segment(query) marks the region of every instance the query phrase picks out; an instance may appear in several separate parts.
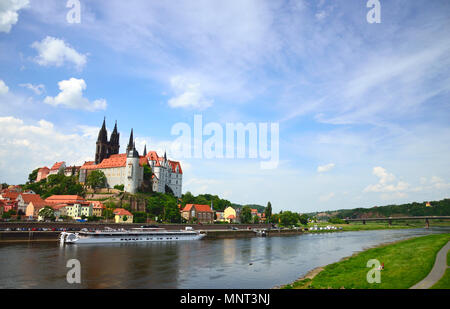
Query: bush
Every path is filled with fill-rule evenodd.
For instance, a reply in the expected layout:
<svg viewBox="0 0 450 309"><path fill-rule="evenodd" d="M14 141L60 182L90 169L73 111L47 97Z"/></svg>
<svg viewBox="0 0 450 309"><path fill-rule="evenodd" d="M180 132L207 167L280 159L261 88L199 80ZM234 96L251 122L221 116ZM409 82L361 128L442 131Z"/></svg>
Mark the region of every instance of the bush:
<svg viewBox="0 0 450 309"><path fill-rule="evenodd" d="M124 191L124 185L122 184L120 185L115 185L114 188L115 189L122 191Z"/></svg>
<svg viewBox="0 0 450 309"><path fill-rule="evenodd" d="M345 221L339 218L335 217L331 218L327 221L330 223L335 224L345 224Z"/></svg>

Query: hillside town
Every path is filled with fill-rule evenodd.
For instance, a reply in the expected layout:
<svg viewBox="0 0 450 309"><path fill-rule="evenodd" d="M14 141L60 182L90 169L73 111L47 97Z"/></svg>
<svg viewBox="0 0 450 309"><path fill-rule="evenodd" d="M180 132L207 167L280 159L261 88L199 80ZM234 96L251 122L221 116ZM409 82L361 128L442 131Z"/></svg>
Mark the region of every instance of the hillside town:
<svg viewBox="0 0 450 309"><path fill-rule="evenodd" d="M56 221L65 222L76 221L81 222L92 221L109 222L105 215L107 208L103 202L98 200L86 199L78 195L53 195L44 199L39 195L32 191L23 191L21 186L7 186L9 187L0 189L0 214L3 219L10 220L37 221ZM241 208L234 208L230 206L221 211L215 211L213 205L187 204L183 207L179 203L178 210L182 219L186 222L193 222L205 224L215 223L240 223L240 218ZM114 223L131 223L135 222L133 212L123 208L114 208L112 211ZM261 213L256 209L251 209L252 218L257 217L260 222L265 222L265 213ZM150 219L144 222L148 223L154 222Z"/></svg>

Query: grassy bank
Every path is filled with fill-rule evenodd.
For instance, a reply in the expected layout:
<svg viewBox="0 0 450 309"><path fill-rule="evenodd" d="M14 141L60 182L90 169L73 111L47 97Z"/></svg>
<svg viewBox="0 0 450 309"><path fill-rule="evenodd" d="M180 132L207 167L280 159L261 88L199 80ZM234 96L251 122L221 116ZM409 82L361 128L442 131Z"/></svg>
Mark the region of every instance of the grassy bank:
<svg viewBox="0 0 450 309"><path fill-rule="evenodd" d="M322 271L312 278L302 279L286 286L283 288L294 288L298 289L313 288L321 289L330 288L338 289L343 288L378 289L407 289L427 276L434 264L437 252L450 240L450 234L436 234L406 240L391 244L384 245L364 251L342 261L325 266ZM380 263L384 263L385 269L381 271L381 283L368 283L366 277L370 268L366 267L367 263L370 259L377 259Z"/></svg>
<svg viewBox="0 0 450 309"><path fill-rule="evenodd" d="M425 224L424 220L417 220L419 221L411 220L405 221L393 221L391 226L386 222L373 222L369 221L364 224L361 222L355 222L348 224L341 224L319 223L309 223L308 228L315 226L320 227L324 227L330 225L338 227L342 227L342 231L353 231L372 230L395 229L403 229L420 228L424 228ZM430 227L450 227L450 221L437 221L430 220ZM325 232L329 230L321 231L310 231L313 232Z"/></svg>
<svg viewBox="0 0 450 309"><path fill-rule="evenodd" d="M407 224L403 223L399 224L398 223L390 225L386 222L387 223L380 222L382 223L376 222L371 222L364 224L360 223L342 224L319 223L317 224L308 224L308 229L316 225L318 227L325 227L328 225L339 227L343 227L341 231L353 231L372 230L395 229L421 228L425 226L424 224ZM325 232L329 230L321 231L310 231L313 232Z"/></svg>

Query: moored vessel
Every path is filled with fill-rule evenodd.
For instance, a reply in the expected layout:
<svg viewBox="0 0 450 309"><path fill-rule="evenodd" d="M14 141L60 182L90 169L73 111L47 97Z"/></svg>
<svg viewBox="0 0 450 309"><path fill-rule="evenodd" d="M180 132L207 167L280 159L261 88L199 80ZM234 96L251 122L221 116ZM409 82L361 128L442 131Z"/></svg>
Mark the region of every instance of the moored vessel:
<svg viewBox="0 0 450 309"><path fill-rule="evenodd" d="M126 243L149 242L185 241L186 240L198 240L203 238L206 234L188 228L187 226L186 230L168 231L162 228L133 228L130 230L117 230L109 229L93 231L82 230L79 232L62 232L59 237L60 243L75 244L111 243Z"/></svg>

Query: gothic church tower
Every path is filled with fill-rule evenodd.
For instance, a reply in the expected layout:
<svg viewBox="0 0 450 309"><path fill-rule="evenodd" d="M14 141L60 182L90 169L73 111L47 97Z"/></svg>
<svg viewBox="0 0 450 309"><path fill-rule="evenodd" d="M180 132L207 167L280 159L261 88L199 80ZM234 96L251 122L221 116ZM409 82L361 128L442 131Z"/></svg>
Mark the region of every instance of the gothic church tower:
<svg viewBox="0 0 450 309"><path fill-rule="evenodd" d="M99 164L105 159L109 157L114 154L118 154L120 146L119 143L119 139L120 135L117 130L117 121L113 131L111 135L110 141L108 141L108 136L106 128L105 119L104 119L102 127L99 132L98 138L96 143L96 147L95 164Z"/></svg>

